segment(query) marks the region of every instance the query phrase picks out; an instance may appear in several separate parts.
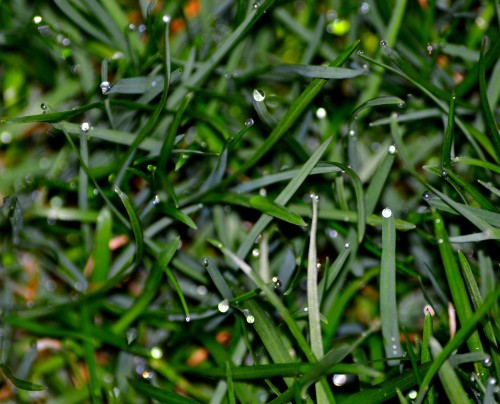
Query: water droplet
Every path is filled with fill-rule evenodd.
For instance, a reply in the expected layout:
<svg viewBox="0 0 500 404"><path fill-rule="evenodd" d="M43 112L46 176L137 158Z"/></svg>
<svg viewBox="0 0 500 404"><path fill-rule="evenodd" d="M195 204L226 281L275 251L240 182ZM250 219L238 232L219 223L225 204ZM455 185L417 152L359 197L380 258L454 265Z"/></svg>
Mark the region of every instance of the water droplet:
<svg viewBox="0 0 500 404"><path fill-rule="evenodd" d="M153 347L150 352L150 354L153 359L161 359L163 355L163 352L161 348L157 347Z"/></svg>
<svg viewBox="0 0 500 404"><path fill-rule="evenodd" d="M319 262L317 262L316 267L317 269L321 269L321 263Z"/></svg>
<svg viewBox="0 0 500 404"><path fill-rule="evenodd" d="M102 83L101 81L100 87L102 94L107 94L111 88L111 86L109 82L107 81L103 81Z"/></svg>
<svg viewBox="0 0 500 404"><path fill-rule="evenodd" d="M265 97L265 93L263 90L259 89L254 89L253 92L253 98L256 102L260 102L264 101Z"/></svg>
<svg viewBox="0 0 500 404"><path fill-rule="evenodd" d="M128 27L128 28L130 31L134 31L136 29L135 24L131 23L130 23Z"/></svg>
<svg viewBox="0 0 500 404"><path fill-rule="evenodd" d="M154 376L154 372L148 370L144 370L141 374L142 378L146 380L151 380Z"/></svg>
<svg viewBox="0 0 500 404"><path fill-rule="evenodd" d="M435 218L435 223L438 224L442 221L438 218L436 220Z"/></svg>
<svg viewBox="0 0 500 404"><path fill-rule="evenodd" d="M274 284L274 288L278 289L281 288L282 284L281 280L277 277L273 277L272 280Z"/></svg>
<svg viewBox="0 0 500 404"><path fill-rule="evenodd" d="M229 309L230 308L229 303L227 299L225 299L219 303L218 306L218 310L222 313L226 313Z"/></svg>
<svg viewBox="0 0 500 404"><path fill-rule="evenodd" d="M359 8L359 13L362 14L366 14L370 11L370 7L368 3L367 2L363 2Z"/></svg>
<svg viewBox="0 0 500 404"><path fill-rule="evenodd" d="M190 316L186 316L185 319L186 322L190 322L191 320Z"/></svg>
<svg viewBox="0 0 500 404"><path fill-rule="evenodd" d="M225 75L224 75L226 79L231 79L232 78L232 74L230 73L225 73Z"/></svg>
<svg viewBox="0 0 500 404"><path fill-rule="evenodd" d="M394 145L390 145L392 146L389 146L388 151L389 154L393 155L397 153L397 150L395 146Z"/></svg>
<svg viewBox="0 0 500 404"><path fill-rule="evenodd" d="M382 47L386 47L387 46L387 42L385 40L381 40L380 43L380 44Z"/></svg>
<svg viewBox="0 0 500 404"><path fill-rule="evenodd" d="M355 136L356 133L355 132L352 128L349 132L349 136Z"/></svg>
<svg viewBox="0 0 500 404"><path fill-rule="evenodd" d="M158 81L153 81L151 84L152 87L156 87L158 83L156 82Z"/></svg>
<svg viewBox="0 0 500 404"><path fill-rule="evenodd" d="M144 33L147 29L146 25L142 24L140 24L138 28L139 33Z"/></svg>
<svg viewBox="0 0 500 404"><path fill-rule="evenodd" d="M258 9L260 5L260 4L256 2L256 3L253 4L253 8L256 9Z"/></svg>
<svg viewBox="0 0 500 404"><path fill-rule="evenodd" d="M426 192L424 192L423 196L422 196L424 200L428 200L430 198L430 194L427 190Z"/></svg>
<svg viewBox="0 0 500 404"><path fill-rule="evenodd" d="M429 43L428 43L426 48L429 56L432 55L433 50L433 46Z"/></svg>
<svg viewBox="0 0 500 404"><path fill-rule="evenodd" d="M319 200L319 196L317 194L313 193L311 193L310 196L311 201L316 202L320 201Z"/></svg>
<svg viewBox="0 0 500 404"><path fill-rule="evenodd" d="M254 120L251 118L247 119L245 122L245 126L250 127L254 125Z"/></svg>
<svg viewBox="0 0 500 404"><path fill-rule="evenodd" d="M304 312L308 312L308 307L304 307L303 311L304 309Z"/></svg>
<svg viewBox="0 0 500 404"><path fill-rule="evenodd" d="M328 232L329 237L332 238L336 238L338 236L338 232L334 229L330 229Z"/></svg>
<svg viewBox="0 0 500 404"><path fill-rule="evenodd" d="M417 394L418 394L416 390L411 390L408 394L408 396L411 400L415 400L417 398Z"/></svg>
<svg viewBox="0 0 500 404"><path fill-rule="evenodd" d="M159 195L155 195L155 197L154 197L152 202L154 206L155 205L156 205L160 203L160 199Z"/></svg>
<svg viewBox="0 0 500 404"><path fill-rule="evenodd" d="M491 357L486 357L483 361L483 366L488 368L489 367L493 364L492 363Z"/></svg>
<svg viewBox="0 0 500 404"><path fill-rule="evenodd" d="M345 384L347 380L347 376L344 374L335 374L332 379L334 385L339 387L344 385Z"/></svg>
<svg viewBox="0 0 500 404"><path fill-rule="evenodd" d="M42 22L42 17L37 15L38 16L34 16L33 18L33 22L38 25L39 24Z"/></svg>
<svg viewBox="0 0 500 404"><path fill-rule="evenodd" d="M252 254L254 257L258 257L260 254L260 252L258 248L254 248L256 249L253 249Z"/></svg>
<svg viewBox="0 0 500 404"><path fill-rule="evenodd" d="M90 129L90 123L88 122L82 122L80 126L80 128L83 133L87 133Z"/></svg>
<svg viewBox="0 0 500 404"><path fill-rule="evenodd" d="M382 212L382 216L385 218L390 218L392 216L392 212L391 209L387 208L385 208Z"/></svg>
<svg viewBox="0 0 500 404"><path fill-rule="evenodd" d="M344 246L345 250L346 249L350 248L350 243L345 243Z"/></svg>
<svg viewBox="0 0 500 404"><path fill-rule="evenodd" d="M440 238L439 240L438 238L438 244L442 244L444 241L444 240Z"/></svg>
<svg viewBox="0 0 500 404"><path fill-rule="evenodd" d="M41 103L40 107L43 111L47 111L48 108L46 104L45 103Z"/></svg>
<svg viewBox="0 0 500 404"><path fill-rule="evenodd" d="M402 101L398 103L398 107L400 108L404 108L405 107L405 103L406 102Z"/></svg>
<svg viewBox="0 0 500 404"><path fill-rule="evenodd" d="M446 170L444 169L441 171L441 175L443 178L447 177L448 174Z"/></svg>
<svg viewBox="0 0 500 404"><path fill-rule="evenodd" d="M171 19L171 16L169 15L164 15L162 18L163 23L166 24L170 23Z"/></svg>
<svg viewBox="0 0 500 404"><path fill-rule="evenodd" d="M261 188L259 191L259 195L262 196L266 196L267 194L267 192L265 188Z"/></svg>
<svg viewBox="0 0 500 404"><path fill-rule="evenodd" d="M326 118L327 114L326 109L322 107L319 107L316 112L316 116L318 119L322 119Z"/></svg>
<svg viewBox="0 0 500 404"><path fill-rule="evenodd" d="M362 50L358 50L357 53L359 55L363 55L364 53L364 51Z"/></svg>

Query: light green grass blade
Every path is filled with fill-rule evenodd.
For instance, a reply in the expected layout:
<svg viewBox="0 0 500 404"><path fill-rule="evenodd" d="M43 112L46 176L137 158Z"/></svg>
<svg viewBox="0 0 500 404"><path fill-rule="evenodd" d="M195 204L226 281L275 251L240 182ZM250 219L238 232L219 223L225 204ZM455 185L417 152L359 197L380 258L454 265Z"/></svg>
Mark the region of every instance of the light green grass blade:
<svg viewBox="0 0 500 404"><path fill-rule="evenodd" d="M424 323L422 344L421 351L421 363L424 364L432 361L431 352L429 346L429 342L433 335L433 318L435 313L432 307L428 305L424 307ZM435 400L434 392L434 388L435 387L431 386L427 395L427 400L426 400L428 404L434 404Z"/></svg>
<svg viewBox="0 0 500 404"><path fill-rule="evenodd" d="M299 226L307 226L306 222L297 214L291 210L273 201L266 197L260 195L256 195L251 197L249 201L249 205L263 213Z"/></svg>
<svg viewBox="0 0 500 404"><path fill-rule="evenodd" d="M365 74L365 70L357 70L339 67L304 65L281 65L273 67L272 72L279 74L296 74L300 76L311 78L330 79L345 79L354 78L359 76Z"/></svg>
<svg viewBox="0 0 500 404"><path fill-rule="evenodd" d="M0 362L0 369L5 377L16 387L21 390L34 391L42 391L46 389L46 387L32 382L20 379L15 377L11 370L4 364Z"/></svg>
<svg viewBox="0 0 500 404"><path fill-rule="evenodd" d="M105 207L101 209L97 218L97 224L95 232L95 239L93 255L94 261L94 266L91 279L94 282L100 283L105 281L108 277L111 263L111 253L109 245L112 235L113 218L110 211Z"/></svg>
<svg viewBox="0 0 500 404"><path fill-rule="evenodd" d="M373 213L383 191L385 185L387 181L393 165L396 154L388 152L379 164L371 180L367 190L364 197L365 201L365 209L367 217L367 223L368 221L368 216Z"/></svg>
<svg viewBox="0 0 500 404"><path fill-rule="evenodd" d="M455 96L453 93L450 100L448 115L448 119L443 142L441 162L443 169L450 169L452 165L451 156L452 147L454 134L455 106Z"/></svg>
<svg viewBox="0 0 500 404"><path fill-rule="evenodd" d="M382 251L380 275L380 306L381 326L386 358L402 357L402 349L399 334L399 326L396 296L396 268L395 264L396 260L396 243L394 222L394 218L392 212L389 208L385 208L382 213L383 218L382 231ZM391 366L399 365L400 360L389 360L388 363Z"/></svg>

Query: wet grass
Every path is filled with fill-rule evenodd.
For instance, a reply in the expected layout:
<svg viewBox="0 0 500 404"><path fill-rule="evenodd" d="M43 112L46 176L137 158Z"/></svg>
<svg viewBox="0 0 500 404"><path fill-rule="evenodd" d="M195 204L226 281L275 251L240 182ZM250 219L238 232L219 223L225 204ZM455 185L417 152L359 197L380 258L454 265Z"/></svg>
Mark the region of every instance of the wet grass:
<svg viewBox="0 0 500 404"><path fill-rule="evenodd" d="M0 333L0 402L210 403L297 402L498 402L499 345L500 136L498 130L500 86L500 17L494 4L393 1L346 3L333 10L328 1L273 1L104 2L60 0L28 7L18 0L0 4Z"/></svg>

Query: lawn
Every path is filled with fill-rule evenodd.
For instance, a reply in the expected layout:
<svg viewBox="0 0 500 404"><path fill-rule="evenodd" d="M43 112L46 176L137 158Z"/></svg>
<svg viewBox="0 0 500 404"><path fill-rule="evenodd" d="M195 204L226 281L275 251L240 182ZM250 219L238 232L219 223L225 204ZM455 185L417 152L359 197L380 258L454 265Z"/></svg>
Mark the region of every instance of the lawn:
<svg viewBox="0 0 500 404"><path fill-rule="evenodd" d="M198 0L180 1L72 0L36 1L4 0L0 10L0 401L28 403L289 403L494 403L500 401L500 304L500 133L500 6L498 1L376 1Z"/></svg>

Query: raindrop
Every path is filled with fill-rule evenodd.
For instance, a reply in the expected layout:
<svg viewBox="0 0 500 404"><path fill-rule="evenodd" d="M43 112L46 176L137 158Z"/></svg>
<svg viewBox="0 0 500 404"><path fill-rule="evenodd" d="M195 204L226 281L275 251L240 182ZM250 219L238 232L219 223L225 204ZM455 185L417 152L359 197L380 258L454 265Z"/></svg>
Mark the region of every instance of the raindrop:
<svg viewBox="0 0 500 404"><path fill-rule="evenodd" d="M367 2L363 2L359 8L360 15L361 14L367 14L369 12L370 8L369 4Z"/></svg>
<svg viewBox="0 0 500 404"><path fill-rule="evenodd" d="M247 323L252 324L255 322L255 319L253 315L247 315L246 318Z"/></svg>
<svg viewBox="0 0 500 404"><path fill-rule="evenodd" d="M186 316L185 319L186 322L190 322L191 320L190 316Z"/></svg>
<svg viewBox="0 0 500 404"><path fill-rule="evenodd" d="M226 299L222 301L218 304L218 310L222 313L226 313L229 309L229 303L227 299Z"/></svg>
<svg viewBox="0 0 500 404"><path fill-rule="evenodd" d="M256 3L253 4L253 8L256 9L258 9L260 5L260 4L256 2Z"/></svg>
<svg viewBox="0 0 500 404"><path fill-rule="evenodd" d="M254 125L254 120L251 118L250 118L245 121L245 125L246 127L250 127Z"/></svg>
<svg viewBox="0 0 500 404"><path fill-rule="evenodd" d="M416 390L412 390L408 393L408 397L412 400L416 399L417 395L418 394Z"/></svg>
<svg viewBox="0 0 500 404"><path fill-rule="evenodd" d="M442 244L444 241L444 240L440 238L438 241L438 244Z"/></svg>
<svg viewBox="0 0 500 404"><path fill-rule="evenodd" d="M490 358L489 356L485 358L482 363L483 363L483 366L488 368L489 367L493 364L492 363L491 356Z"/></svg>
<svg viewBox="0 0 500 404"><path fill-rule="evenodd" d="M326 109L322 107L321 107L317 109L316 114L317 118L319 119L323 119L327 117Z"/></svg>
<svg viewBox="0 0 500 404"><path fill-rule="evenodd" d="M356 133L355 132L352 128L349 132L350 137L351 136L355 136Z"/></svg>
<svg viewBox="0 0 500 404"><path fill-rule="evenodd" d="M425 193L424 191L423 198L425 200L429 200L430 196L430 194L427 190Z"/></svg>
<svg viewBox="0 0 500 404"><path fill-rule="evenodd" d="M131 23L130 23L128 27L128 28L130 31L134 31L136 27L135 28L135 24Z"/></svg>
<svg viewBox="0 0 500 404"><path fill-rule="evenodd" d="M151 84L152 87L156 87L158 83L156 82L158 81L153 81Z"/></svg>
<svg viewBox="0 0 500 404"><path fill-rule="evenodd" d="M346 249L350 248L350 243L345 243L344 246L345 250Z"/></svg>
<svg viewBox="0 0 500 404"><path fill-rule="evenodd" d="M163 352L161 348L157 347L153 347L150 352L150 354L153 359L161 359L163 355Z"/></svg>
<svg viewBox="0 0 500 404"><path fill-rule="evenodd" d="M344 385L345 384L347 380L347 376L344 374L335 374L332 379L334 385L339 387Z"/></svg>
<svg viewBox="0 0 500 404"><path fill-rule="evenodd" d="M158 205L160 203L160 199L159 195L155 195L155 197L154 197L152 202L154 206L155 205Z"/></svg>
<svg viewBox="0 0 500 404"><path fill-rule="evenodd" d="M338 234L336 230L332 229L331 228L328 232L329 237L332 238L336 238Z"/></svg>
<svg viewBox="0 0 500 404"><path fill-rule="evenodd" d="M252 254L254 257L258 257L260 254L260 252L258 248L254 248L256 249L253 249Z"/></svg>
<svg viewBox="0 0 500 404"><path fill-rule="evenodd" d="M448 174L446 170L443 169L441 172L441 176L445 178L445 176L446 178Z"/></svg>
<svg viewBox="0 0 500 404"><path fill-rule="evenodd" d="M273 277L272 280L274 284L274 287L277 289L281 288L282 284L281 280L277 277Z"/></svg>
<svg viewBox="0 0 500 404"><path fill-rule="evenodd" d="M151 380L153 378L154 374L152 371L144 370L141 374L142 378L147 380Z"/></svg>
<svg viewBox="0 0 500 404"><path fill-rule="evenodd" d="M385 40L381 40L380 43L380 44L382 47L386 47L387 46L387 42Z"/></svg>
<svg viewBox="0 0 500 404"><path fill-rule="evenodd" d="M138 29L139 33L144 33L147 29L146 25L142 24L140 25L139 25Z"/></svg>
<svg viewBox="0 0 500 404"><path fill-rule="evenodd" d="M166 24L170 23L171 19L170 15L164 15L162 18L163 22Z"/></svg>
<svg viewBox="0 0 500 404"><path fill-rule="evenodd" d="M404 108L405 107L405 103L406 102L402 101L398 103L398 107L400 108Z"/></svg>
<svg viewBox="0 0 500 404"><path fill-rule="evenodd" d="M390 145L392 146L389 146L388 151L388 153L393 155L397 153L397 150L395 146L394 145Z"/></svg>
<svg viewBox="0 0 500 404"><path fill-rule="evenodd" d="M363 55L364 53L364 51L362 50L358 50L357 53L359 55Z"/></svg>
<svg viewBox="0 0 500 404"><path fill-rule="evenodd" d="M232 77L231 73L225 73L225 75L224 75L226 79L231 79Z"/></svg>
<svg viewBox="0 0 500 404"><path fill-rule="evenodd" d="M41 108L44 112L47 111L48 108L46 104L44 103L43 102L40 106Z"/></svg>
<svg viewBox="0 0 500 404"><path fill-rule="evenodd" d="M497 381L495 378L491 377L490 378L489 377L487 381L488 383L488 384L493 386L494 385L498 382Z"/></svg>
<svg viewBox="0 0 500 404"><path fill-rule="evenodd" d="M442 221L438 218L436 220L435 218L435 223L438 224Z"/></svg>
<svg viewBox="0 0 500 404"><path fill-rule="evenodd" d="M196 289L198 295L203 296L207 295L208 291L207 287L206 287L203 285L199 285Z"/></svg>
<svg viewBox="0 0 500 404"><path fill-rule="evenodd" d="M102 83L101 81L100 87L102 94L107 94L111 88L111 86L109 82L107 81L103 81Z"/></svg>
<svg viewBox="0 0 500 404"><path fill-rule="evenodd" d="M80 126L80 128L83 133L87 133L90 129L90 123L88 122L82 122Z"/></svg>
<svg viewBox="0 0 500 404"><path fill-rule="evenodd" d="M392 212L389 208L385 208L382 212L382 216L385 218L390 218L392 216Z"/></svg>
<svg viewBox="0 0 500 404"><path fill-rule="evenodd" d="M260 102L264 101L265 97L265 93L263 90L259 89L254 89L253 92L253 98L256 102Z"/></svg>
<svg viewBox="0 0 500 404"><path fill-rule="evenodd" d="M42 21L42 17L40 16L34 16L33 18L33 22L36 24L40 24Z"/></svg>
<svg viewBox="0 0 500 404"><path fill-rule="evenodd" d="M429 42L426 48L429 56L432 55L433 49L433 47Z"/></svg>

